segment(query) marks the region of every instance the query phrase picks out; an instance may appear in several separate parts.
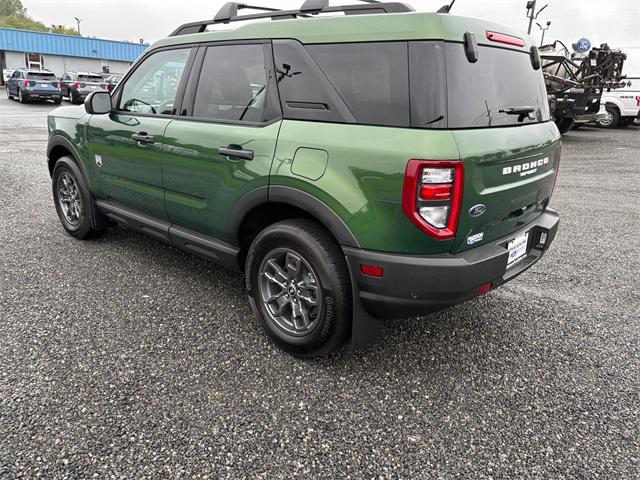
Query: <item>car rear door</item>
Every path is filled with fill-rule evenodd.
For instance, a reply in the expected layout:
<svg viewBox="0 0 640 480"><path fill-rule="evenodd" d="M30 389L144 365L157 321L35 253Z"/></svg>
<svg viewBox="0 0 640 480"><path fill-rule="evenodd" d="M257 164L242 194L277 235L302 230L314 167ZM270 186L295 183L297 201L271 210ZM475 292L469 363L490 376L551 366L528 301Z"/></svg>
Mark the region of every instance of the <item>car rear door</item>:
<svg viewBox="0 0 640 480"><path fill-rule="evenodd" d="M166 140L165 131L175 116L177 103L183 90L196 50L188 46L153 52L140 62L115 93L115 111L108 115L94 115L90 120L87 134L91 167L95 172L93 190L98 198L130 209L157 219L166 220L167 216L164 203L164 191L162 181L162 151Z"/></svg>
<svg viewBox="0 0 640 480"><path fill-rule="evenodd" d="M184 99L180 116L167 127L163 149L163 183L165 190L165 203L169 219L179 229L184 229L226 242L226 228L232 208L244 194L250 191L261 192L266 200L267 186L280 125L280 116L272 61L271 44L267 41L204 45L200 47Z"/></svg>

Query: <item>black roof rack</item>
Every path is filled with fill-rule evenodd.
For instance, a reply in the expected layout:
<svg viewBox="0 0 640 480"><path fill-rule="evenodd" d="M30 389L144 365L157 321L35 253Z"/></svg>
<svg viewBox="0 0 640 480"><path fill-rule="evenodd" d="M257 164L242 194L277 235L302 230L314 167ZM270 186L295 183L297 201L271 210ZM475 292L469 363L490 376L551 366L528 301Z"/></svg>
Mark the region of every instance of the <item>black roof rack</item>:
<svg viewBox="0 0 640 480"><path fill-rule="evenodd" d="M303 18L307 18L320 13L335 13L342 12L347 15L370 14L402 13L415 11L409 6L400 2L388 2L380 3L374 0L362 0L367 4L362 4L339 6L328 6L328 0L306 0L300 10L281 10L264 7L258 7L236 2L229 2L223 6L213 19L187 23L176 29L170 36L177 36L204 32L208 26L218 24L226 24L234 22L271 18L273 20ZM238 16L238 11L243 9L262 10L262 13Z"/></svg>

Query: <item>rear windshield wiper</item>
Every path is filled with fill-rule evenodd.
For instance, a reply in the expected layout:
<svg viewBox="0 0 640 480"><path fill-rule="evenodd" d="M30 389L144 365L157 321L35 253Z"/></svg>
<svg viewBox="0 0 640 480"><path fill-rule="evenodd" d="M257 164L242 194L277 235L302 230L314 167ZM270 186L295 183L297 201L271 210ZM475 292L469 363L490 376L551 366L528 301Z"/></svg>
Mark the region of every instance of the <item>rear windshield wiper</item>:
<svg viewBox="0 0 640 480"><path fill-rule="evenodd" d="M518 122L523 122L526 118L530 118L530 114L536 111L538 109L533 106L520 106L518 107L510 107L499 110L499 113L504 113L508 115L518 115Z"/></svg>

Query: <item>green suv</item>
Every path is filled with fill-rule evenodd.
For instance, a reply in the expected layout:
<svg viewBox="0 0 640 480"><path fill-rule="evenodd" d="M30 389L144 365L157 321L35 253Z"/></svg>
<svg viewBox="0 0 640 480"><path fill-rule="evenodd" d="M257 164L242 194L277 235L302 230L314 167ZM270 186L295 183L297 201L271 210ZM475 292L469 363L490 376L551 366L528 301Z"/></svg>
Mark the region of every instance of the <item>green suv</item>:
<svg viewBox="0 0 640 480"><path fill-rule="evenodd" d="M328 1L308 0L299 10L237 15L246 5L227 3L214 19L183 25L168 38L156 43L135 63L113 92L92 92L83 106L58 108L49 115L48 163L56 208L64 228L77 239L91 238L117 222L243 273L249 300L261 325L277 344L295 355L311 357L329 354L350 339L357 346L367 345L380 334L380 318L401 318L429 313L479 296L518 276L541 258L556 236L559 214L548 208L560 163L560 135L550 116L538 51L530 41L504 25L441 13L417 13L401 2L328 7ZM209 31L212 25L242 22L236 27Z"/></svg>

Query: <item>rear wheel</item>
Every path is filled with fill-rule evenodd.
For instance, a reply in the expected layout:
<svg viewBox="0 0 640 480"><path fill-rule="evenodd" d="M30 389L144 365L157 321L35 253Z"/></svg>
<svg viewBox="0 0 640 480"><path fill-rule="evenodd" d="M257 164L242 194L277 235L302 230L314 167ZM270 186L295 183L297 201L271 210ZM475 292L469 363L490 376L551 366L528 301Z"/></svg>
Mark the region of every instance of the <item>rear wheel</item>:
<svg viewBox="0 0 640 480"><path fill-rule="evenodd" d="M52 178L52 189L56 210L63 226L68 233L78 239L85 239L95 237L105 231L92 228L92 213L94 209L93 200L82 175L78 167L70 157L62 157L57 162L54 168Z"/></svg>
<svg viewBox="0 0 640 480"><path fill-rule="evenodd" d="M250 300L261 325L270 337L278 346L295 355L310 358L327 355L341 347L350 335L352 309L350 279L344 256L334 239L318 224L309 220L297 219L284 221L270 226L260 233L251 245L246 262L245 281Z"/></svg>
<svg viewBox="0 0 640 480"><path fill-rule="evenodd" d="M70 102L75 105L80 103L79 99L76 95L72 94L70 94L69 99L70 97Z"/></svg>
<svg viewBox="0 0 640 480"><path fill-rule="evenodd" d="M19 89L18 92L18 99L21 104L27 103L27 99L24 96L21 89Z"/></svg>
<svg viewBox="0 0 640 480"><path fill-rule="evenodd" d="M617 108L611 107L607 107L606 110L607 113L605 117L595 122L599 127L604 128L613 129L618 127L620 122L620 114Z"/></svg>

